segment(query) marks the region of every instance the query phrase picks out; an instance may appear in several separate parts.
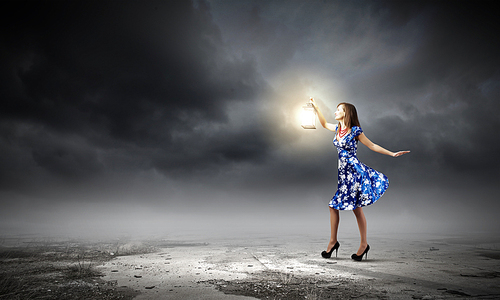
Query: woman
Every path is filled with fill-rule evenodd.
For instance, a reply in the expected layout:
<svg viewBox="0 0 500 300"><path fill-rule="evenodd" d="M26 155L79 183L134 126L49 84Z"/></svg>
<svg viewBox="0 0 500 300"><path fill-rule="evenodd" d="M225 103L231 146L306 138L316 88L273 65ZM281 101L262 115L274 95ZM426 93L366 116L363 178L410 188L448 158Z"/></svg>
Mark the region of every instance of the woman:
<svg viewBox="0 0 500 300"><path fill-rule="evenodd" d="M347 103L340 103L337 107L335 114L335 118L339 124L328 123L315 102L311 97L311 101L317 113L319 120L323 127L336 133L333 143L337 149L339 154L338 171L338 190L332 199L329 204L330 210L331 237L326 251L321 253L324 258L330 258L334 249L337 255L340 245L337 239L337 234L339 223L339 210L353 210L357 220L361 238L360 246L357 252L350 257L360 262L365 254L367 259L367 254L370 248L367 241L367 223L363 212L362 207L372 204L380 198L388 187L389 183L388 178L383 174L361 163L356 157L357 143L359 141L371 150L379 153L397 157L410 152L408 151L391 152L372 142L367 138L360 127L359 121L355 107L351 104Z"/></svg>

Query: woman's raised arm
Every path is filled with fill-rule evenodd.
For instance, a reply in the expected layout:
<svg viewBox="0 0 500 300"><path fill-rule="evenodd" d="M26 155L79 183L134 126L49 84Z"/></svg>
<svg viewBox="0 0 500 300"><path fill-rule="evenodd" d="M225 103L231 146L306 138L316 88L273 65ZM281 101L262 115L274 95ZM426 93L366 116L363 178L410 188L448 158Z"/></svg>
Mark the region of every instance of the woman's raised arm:
<svg viewBox="0 0 500 300"><path fill-rule="evenodd" d="M336 131L336 125L331 123L328 123L315 102L313 98L310 98L310 100L317 113L318 117L319 120L322 126L327 129L334 132Z"/></svg>

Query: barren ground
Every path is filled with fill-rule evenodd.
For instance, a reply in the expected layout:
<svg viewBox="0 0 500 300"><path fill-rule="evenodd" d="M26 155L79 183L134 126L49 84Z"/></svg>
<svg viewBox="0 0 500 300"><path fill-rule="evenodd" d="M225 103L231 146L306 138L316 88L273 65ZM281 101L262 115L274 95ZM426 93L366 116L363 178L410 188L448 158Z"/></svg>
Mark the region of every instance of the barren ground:
<svg viewBox="0 0 500 300"><path fill-rule="evenodd" d="M243 240L228 239L208 240L187 238L180 240L161 238L134 240L124 239L109 241L87 241L46 239L4 238L0 248L0 299L257 299L496 299L500 298L500 244L478 239L446 238L407 240L380 237L372 239L368 259L361 262L352 261L349 254L357 248L356 238L341 241L338 257L323 259L319 254L324 245L324 240L301 236L280 238L259 237Z"/></svg>

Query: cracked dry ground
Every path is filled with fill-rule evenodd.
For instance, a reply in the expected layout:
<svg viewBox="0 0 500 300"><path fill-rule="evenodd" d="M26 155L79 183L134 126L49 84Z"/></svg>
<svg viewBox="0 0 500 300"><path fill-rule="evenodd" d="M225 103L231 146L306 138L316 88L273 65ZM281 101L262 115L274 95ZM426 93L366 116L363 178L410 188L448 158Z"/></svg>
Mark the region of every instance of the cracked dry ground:
<svg viewBox="0 0 500 300"><path fill-rule="evenodd" d="M12 247L0 247L0 299L59 299L94 299L98 300L133 299L138 293L132 289L124 287L117 287L114 283L102 280L102 273L96 271L95 266L111 259L117 255L116 251L124 247L119 243L107 244L70 241L59 242L53 241L25 243ZM130 248L122 253L122 255L153 251L153 247L143 245L134 249Z"/></svg>
<svg viewBox="0 0 500 300"><path fill-rule="evenodd" d="M288 299L293 300L306 299L388 299L387 291L372 289L364 285L357 285L354 280L343 278L338 278L335 282L316 279L309 276L296 276L284 273L267 271L260 274L255 274L253 277L243 281L239 280L230 281L222 280L210 280L205 282L213 285L219 290L227 294L240 295L254 297L260 299Z"/></svg>

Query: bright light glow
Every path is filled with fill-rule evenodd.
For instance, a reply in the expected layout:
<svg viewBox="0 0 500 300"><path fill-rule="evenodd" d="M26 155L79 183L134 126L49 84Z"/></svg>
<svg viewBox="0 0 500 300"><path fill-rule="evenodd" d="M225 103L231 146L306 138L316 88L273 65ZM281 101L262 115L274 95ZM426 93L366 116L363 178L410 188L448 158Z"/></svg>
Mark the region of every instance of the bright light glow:
<svg viewBox="0 0 500 300"><path fill-rule="evenodd" d="M312 103L306 103L306 105L302 107L302 112L301 116L302 122L302 127L305 129L316 129L315 122L316 124L316 118L315 111L312 105Z"/></svg>

